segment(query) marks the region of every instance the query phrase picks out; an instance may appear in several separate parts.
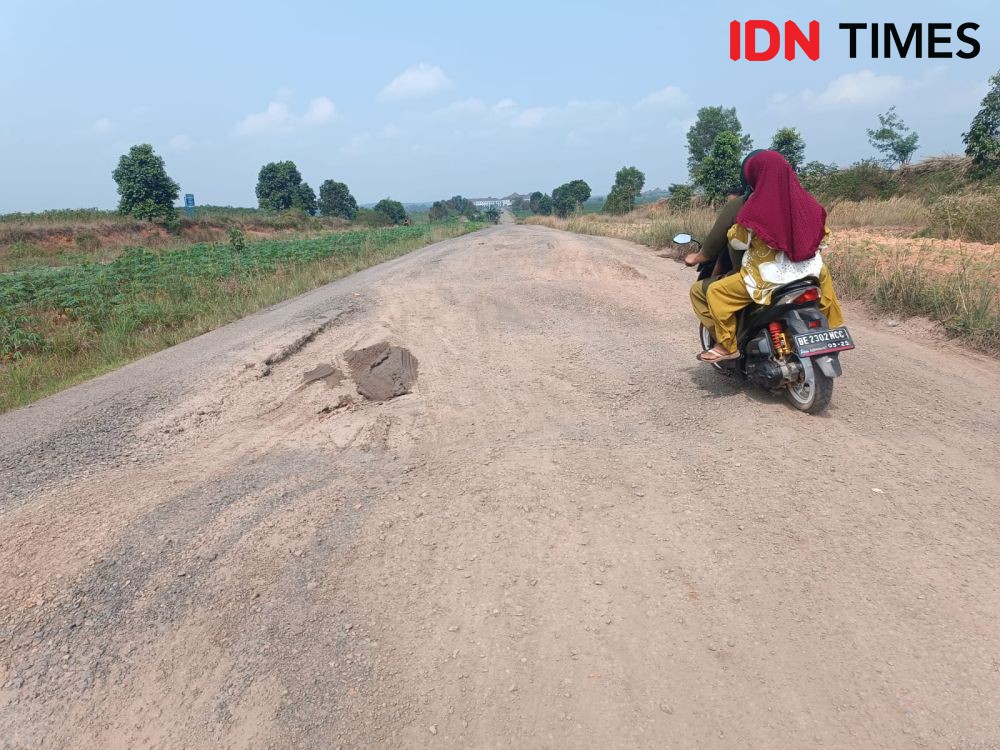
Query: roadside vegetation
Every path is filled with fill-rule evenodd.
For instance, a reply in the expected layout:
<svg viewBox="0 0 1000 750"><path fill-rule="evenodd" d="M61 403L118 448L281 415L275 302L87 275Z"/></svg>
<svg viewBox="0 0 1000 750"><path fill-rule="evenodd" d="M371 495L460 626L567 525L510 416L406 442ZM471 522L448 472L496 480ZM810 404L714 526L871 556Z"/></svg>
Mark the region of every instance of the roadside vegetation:
<svg viewBox="0 0 1000 750"><path fill-rule="evenodd" d="M834 239L825 255L843 297L863 299L877 308L898 315L924 315L940 323L947 332L984 351L1000 352L1000 75L990 79L990 88L964 137L966 155L932 157L911 164L920 140L892 106L866 132L875 154L847 167L805 159L806 143L797 129L788 126L777 129L767 147L780 151L798 173L802 183L826 205ZM587 212L585 206L560 217L533 196L520 220L575 232L624 238L658 249L673 248L672 237L681 231L704 237L714 221L718 208L730 195L741 192L739 165L754 145L733 108L703 106L687 135L689 182L670 185L665 198L650 205L629 204L627 197L642 190L641 172L633 166L621 168L601 212Z"/></svg>
<svg viewBox="0 0 1000 750"><path fill-rule="evenodd" d="M121 157L112 174L120 197L117 211L82 209L0 215L0 411L16 407L325 283L431 243L479 229L496 216L448 215L416 224L401 202L386 198L369 208L359 206L345 183L325 179L317 196L292 161L270 162L261 168L255 190L259 202L256 209L208 206L182 211L175 207L181 188L167 173L165 163L148 144L138 144Z"/></svg>
<svg viewBox="0 0 1000 750"><path fill-rule="evenodd" d="M227 243L205 243L156 252L142 248L131 248L107 264L87 263L55 268L39 267L0 275L0 411L22 405L140 357L178 343L280 301L427 244L475 230L483 225L471 222L452 221L414 226L359 229L329 233L321 237L247 242L241 230L234 228Z"/></svg>

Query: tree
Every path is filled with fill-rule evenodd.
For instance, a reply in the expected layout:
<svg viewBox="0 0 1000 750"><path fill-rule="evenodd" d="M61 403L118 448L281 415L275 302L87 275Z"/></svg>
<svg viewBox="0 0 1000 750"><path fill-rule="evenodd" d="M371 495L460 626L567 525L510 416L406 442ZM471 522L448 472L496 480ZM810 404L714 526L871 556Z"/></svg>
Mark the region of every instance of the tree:
<svg viewBox="0 0 1000 750"><path fill-rule="evenodd" d="M490 207L484 211L484 215L487 220L491 223L495 224L499 223L501 212L499 208L494 207Z"/></svg>
<svg viewBox="0 0 1000 750"><path fill-rule="evenodd" d="M302 182L298 187L293 198L293 207L298 209L309 215L315 215L317 208L317 202L316 195L312 188L306 183Z"/></svg>
<svg viewBox="0 0 1000 750"><path fill-rule="evenodd" d="M675 183L670 185L668 189L668 197L671 205L678 208L685 209L689 207L694 195L694 189L692 185L688 184L679 184Z"/></svg>
<svg viewBox="0 0 1000 750"><path fill-rule="evenodd" d="M804 165L799 172L799 177L802 185L808 190L815 193L824 183L828 176L838 171L838 166L834 163L824 163L814 160Z"/></svg>
<svg viewBox="0 0 1000 750"><path fill-rule="evenodd" d="M742 126L736 114L735 108L718 107L704 107L698 110L696 122L687 132L687 138L689 154L688 165L691 176L694 177L701 162L709 154L718 135L727 131L736 135L740 152L748 152L752 147L752 138L747 134L743 134Z"/></svg>
<svg viewBox="0 0 1000 750"><path fill-rule="evenodd" d="M634 167L623 167L616 174L615 182L605 202L604 211L613 214L622 214L630 212L634 208L635 200L641 192L645 181L645 174Z"/></svg>
<svg viewBox="0 0 1000 750"><path fill-rule="evenodd" d="M383 214L392 224L401 224L406 220L407 216L405 209L401 203L390 198L386 198L379 201L372 209L377 213Z"/></svg>
<svg viewBox="0 0 1000 750"><path fill-rule="evenodd" d="M528 197L515 193L513 193L506 197L512 202L510 207L512 211L523 210L527 209Z"/></svg>
<svg viewBox="0 0 1000 750"><path fill-rule="evenodd" d="M631 167L623 167L616 173L615 182L615 186L621 187L625 194L631 196L633 200L641 194L645 181L645 174L633 166Z"/></svg>
<svg viewBox="0 0 1000 750"><path fill-rule="evenodd" d="M531 193L529 199L529 209L532 213L536 214L540 213L539 208L541 199L543 198L544 194L536 190L535 192Z"/></svg>
<svg viewBox="0 0 1000 750"><path fill-rule="evenodd" d="M112 173L120 198L118 209L122 214L130 215L140 219L161 220L170 227L179 226L179 219L172 203L178 198L180 186L167 175L163 159L154 152L150 144L139 144L131 147L128 154L121 156L117 167Z"/></svg>
<svg viewBox="0 0 1000 750"><path fill-rule="evenodd" d="M471 200L460 195L456 195L449 199L445 203L446 207L458 215L470 218L479 212Z"/></svg>
<svg viewBox="0 0 1000 750"><path fill-rule="evenodd" d="M606 198L602 211L605 213L616 215L622 215L627 213L631 210L629 197L616 185L614 185Z"/></svg>
<svg viewBox="0 0 1000 750"><path fill-rule="evenodd" d="M434 202L428 212L428 217L430 221L435 221L447 218L449 215L449 210L444 202L439 200Z"/></svg>
<svg viewBox="0 0 1000 750"><path fill-rule="evenodd" d="M738 136L732 132L724 131L717 135L710 151L701 162L695 175L695 182L712 202L723 200L728 195L734 192L740 192L741 144Z"/></svg>
<svg viewBox="0 0 1000 750"><path fill-rule="evenodd" d="M966 154L973 158L975 164L981 169L988 171L1000 170L1000 70L990 78L990 88L983 100L979 111L972 121L968 132L963 134L963 141L966 146Z"/></svg>
<svg viewBox="0 0 1000 750"><path fill-rule="evenodd" d="M256 194L261 210L281 211L296 207L301 208L306 197L301 190L302 178L294 162L288 161L267 163L260 171L256 188Z"/></svg>
<svg viewBox="0 0 1000 750"><path fill-rule="evenodd" d="M552 191L552 210L559 216L565 219L570 213L579 209L580 205L588 200L591 194L591 187L584 181L579 179L563 184Z"/></svg>
<svg viewBox="0 0 1000 750"><path fill-rule="evenodd" d="M867 129L867 135L872 146L883 155L882 160L886 166L901 165L908 164L913 154L918 149L918 134L910 130L896 113L896 107L892 106L885 114L878 115L879 127L875 129Z"/></svg>
<svg viewBox="0 0 1000 750"><path fill-rule="evenodd" d="M782 127L777 130L773 137L770 148L782 154L797 173L804 160L805 142L798 130L792 127Z"/></svg>
<svg viewBox="0 0 1000 750"><path fill-rule="evenodd" d="M569 192L564 189L563 185L553 190L552 195L552 212L557 216L561 218L565 218L576 209L576 204Z"/></svg>
<svg viewBox="0 0 1000 750"><path fill-rule="evenodd" d="M318 210L322 216L343 218L349 220L353 220L357 214L358 204L345 183L328 179L320 185Z"/></svg>
<svg viewBox="0 0 1000 750"><path fill-rule="evenodd" d="M553 201L552 197L546 194L541 194L541 196L538 200L538 205L537 212L539 215L550 216L553 212Z"/></svg>

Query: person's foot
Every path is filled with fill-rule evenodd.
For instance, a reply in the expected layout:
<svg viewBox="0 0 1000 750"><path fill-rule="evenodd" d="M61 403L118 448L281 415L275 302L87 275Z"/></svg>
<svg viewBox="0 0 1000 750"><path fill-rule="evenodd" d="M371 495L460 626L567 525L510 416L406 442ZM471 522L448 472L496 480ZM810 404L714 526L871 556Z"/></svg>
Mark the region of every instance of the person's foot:
<svg viewBox="0 0 1000 750"><path fill-rule="evenodd" d="M697 355L697 359L702 362L711 363L735 359L739 358L740 355L738 351L730 352L721 346L717 345L710 349L702 352Z"/></svg>

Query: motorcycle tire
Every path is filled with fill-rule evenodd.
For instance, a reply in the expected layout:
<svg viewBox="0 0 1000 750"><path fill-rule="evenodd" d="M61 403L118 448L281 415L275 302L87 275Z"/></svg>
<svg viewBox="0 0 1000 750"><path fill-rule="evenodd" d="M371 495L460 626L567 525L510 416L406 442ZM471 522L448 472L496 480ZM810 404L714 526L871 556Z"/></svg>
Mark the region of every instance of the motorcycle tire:
<svg viewBox="0 0 1000 750"><path fill-rule="evenodd" d="M796 408L806 413L813 414L820 414L826 409L832 398L834 381L816 367L812 367L812 374L810 378L803 377L802 381L788 385L785 390L787 400Z"/></svg>

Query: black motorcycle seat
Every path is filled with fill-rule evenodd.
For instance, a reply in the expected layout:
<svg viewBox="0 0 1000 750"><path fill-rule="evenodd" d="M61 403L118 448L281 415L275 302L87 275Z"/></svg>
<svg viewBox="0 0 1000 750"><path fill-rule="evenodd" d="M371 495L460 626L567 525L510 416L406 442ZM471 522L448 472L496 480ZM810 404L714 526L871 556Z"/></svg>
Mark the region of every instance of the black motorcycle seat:
<svg viewBox="0 0 1000 750"><path fill-rule="evenodd" d="M787 284L774 288L771 293L771 298L772 304L786 295L803 292L810 288L819 286L819 280L815 277L810 276L790 282ZM747 313L752 314L767 308L753 303L747 309Z"/></svg>

